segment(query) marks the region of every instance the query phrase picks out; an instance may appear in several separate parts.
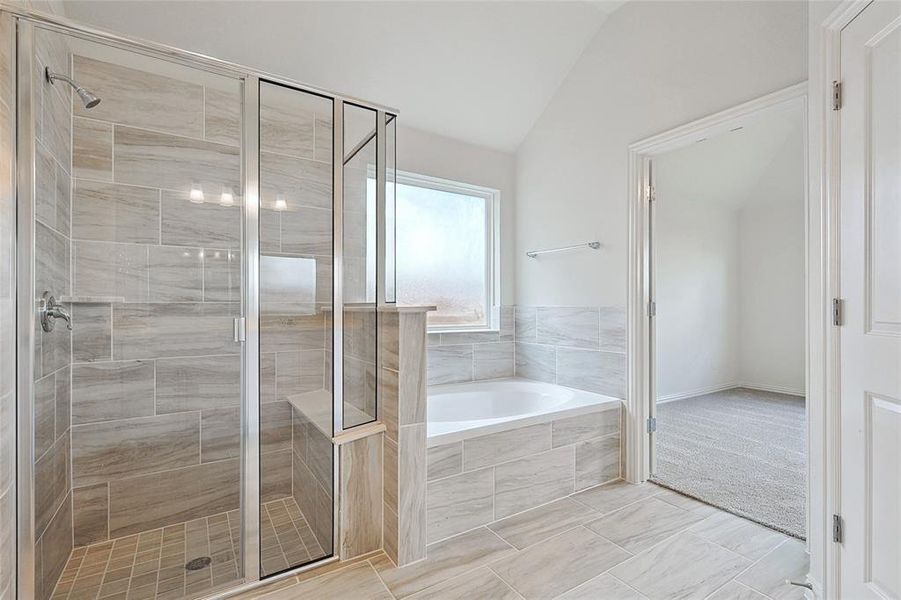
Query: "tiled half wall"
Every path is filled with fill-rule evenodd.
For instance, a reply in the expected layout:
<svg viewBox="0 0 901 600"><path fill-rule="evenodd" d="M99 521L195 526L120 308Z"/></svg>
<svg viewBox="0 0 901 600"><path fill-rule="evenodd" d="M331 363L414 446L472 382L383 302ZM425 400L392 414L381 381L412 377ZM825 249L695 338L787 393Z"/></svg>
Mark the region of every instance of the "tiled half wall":
<svg viewBox="0 0 901 600"><path fill-rule="evenodd" d="M497 332L430 333L428 337L428 385L464 382L518 376L625 399L626 338L625 308L616 306L589 307L507 306L502 308L500 328Z"/></svg>

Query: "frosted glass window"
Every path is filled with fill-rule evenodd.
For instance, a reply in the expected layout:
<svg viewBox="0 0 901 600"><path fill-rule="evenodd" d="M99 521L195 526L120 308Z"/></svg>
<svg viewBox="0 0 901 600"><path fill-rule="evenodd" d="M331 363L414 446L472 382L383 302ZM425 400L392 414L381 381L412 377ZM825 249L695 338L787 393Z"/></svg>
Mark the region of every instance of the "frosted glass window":
<svg viewBox="0 0 901 600"><path fill-rule="evenodd" d="M395 195L397 299L401 305L437 305L437 311L429 314L429 327L434 328L487 328L492 326L493 274L494 257L493 220L495 194L493 190L471 190L461 184L461 191L455 191L449 182L431 188L408 182L389 184L388 195Z"/></svg>

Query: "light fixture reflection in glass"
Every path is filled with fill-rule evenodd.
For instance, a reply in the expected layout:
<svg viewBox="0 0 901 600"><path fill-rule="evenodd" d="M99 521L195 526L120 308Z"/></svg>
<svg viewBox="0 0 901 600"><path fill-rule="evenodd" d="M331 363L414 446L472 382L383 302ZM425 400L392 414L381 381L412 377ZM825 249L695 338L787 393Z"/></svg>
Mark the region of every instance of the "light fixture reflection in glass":
<svg viewBox="0 0 901 600"><path fill-rule="evenodd" d="M226 207L234 205L234 198L232 188L228 187L223 187L221 192L219 204Z"/></svg>
<svg viewBox="0 0 901 600"><path fill-rule="evenodd" d="M204 194L201 185L197 183L193 183L191 187L189 198L192 203L204 203Z"/></svg>
<svg viewBox="0 0 901 600"><path fill-rule="evenodd" d="M274 206L274 210L283 211L287 209L286 198L284 194L277 194Z"/></svg>

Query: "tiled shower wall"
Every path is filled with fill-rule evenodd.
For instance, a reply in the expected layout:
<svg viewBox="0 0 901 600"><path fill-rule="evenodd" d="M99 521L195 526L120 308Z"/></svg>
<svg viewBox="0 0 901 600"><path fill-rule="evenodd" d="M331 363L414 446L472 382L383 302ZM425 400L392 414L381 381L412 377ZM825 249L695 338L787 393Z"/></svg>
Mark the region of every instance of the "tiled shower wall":
<svg viewBox="0 0 901 600"><path fill-rule="evenodd" d="M54 583L64 567L72 546L72 518L70 418L71 406L71 335L64 323L58 323L53 332L43 332L38 323L35 337L33 434L34 439L35 580L37 598L48 598ZM34 36L35 50L33 80L36 141L35 174L35 294L37 299L47 290L59 299L71 292L70 252L71 196L71 90L66 86L50 85L42 75L45 67L60 73L70 74L70 54L63 38L36 27Z"/></svg>
<svg viewBox="0 0 901 600"><path fill-rule="evenodd" d="M15 410L16 398L15 385L16 377L15 260L15 241L16 221L15 196L13 186L13 160L15 156L13 80L14 66L12 61L14 39L12 18L3 14L0 18L0 598L12 598L14 594L16 542L15 485Z"/></svg>
<svg viewBox="0 0 901 600"><path fill-rule="evenodd" d="M429 333L428 378L429 385L453 383L517 376L621 398L625 398L625 311L623 307L546 307L509 306L502 308L500 332L444 333Z"/></svg>

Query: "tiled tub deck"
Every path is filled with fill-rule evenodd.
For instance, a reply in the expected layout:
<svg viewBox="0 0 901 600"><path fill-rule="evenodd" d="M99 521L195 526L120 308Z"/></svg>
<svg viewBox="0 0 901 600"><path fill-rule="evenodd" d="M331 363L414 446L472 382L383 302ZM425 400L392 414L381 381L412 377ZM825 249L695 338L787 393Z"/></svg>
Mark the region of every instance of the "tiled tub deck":
<svg viewBox="0 0 901 600"><path fill-rule="evenodd" d="M427 459L427 540L429 544L618 478L621 472L621 402L606 402L578 415L548 414L545 421L512 427L506 430L467 438L449 443L441 443L441 438L430 437Z"/></svg>

